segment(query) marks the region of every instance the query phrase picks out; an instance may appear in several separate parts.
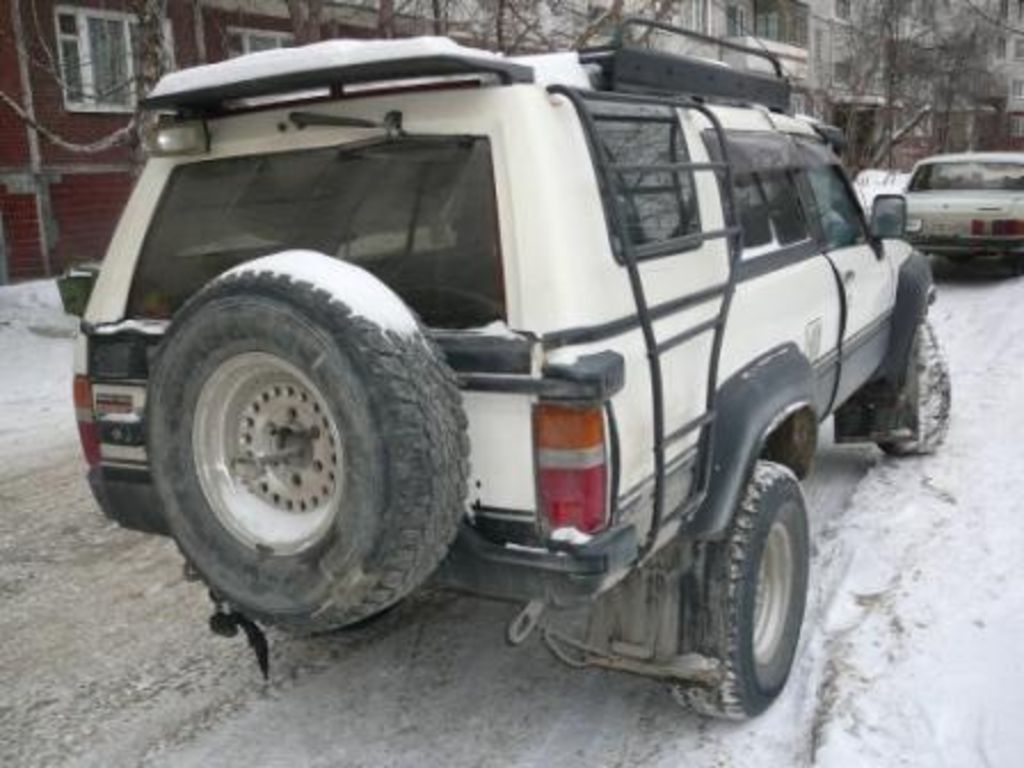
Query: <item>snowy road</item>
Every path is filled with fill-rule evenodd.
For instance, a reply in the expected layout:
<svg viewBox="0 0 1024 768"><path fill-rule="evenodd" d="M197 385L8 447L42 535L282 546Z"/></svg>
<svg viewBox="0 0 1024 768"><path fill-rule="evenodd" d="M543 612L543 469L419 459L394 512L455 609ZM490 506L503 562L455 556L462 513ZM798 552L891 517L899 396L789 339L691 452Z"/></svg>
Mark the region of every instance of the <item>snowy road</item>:
<svg viewBox="0 0 1024 768"><path fill-rule="evenodd" d="M954 421L946 451L935 458L895 461L870 448L824 447L807 491L814 532L813 590L799 660L785 694L770 712L750 724L722 724L687 715L656 683L605 672L566 670L534 643L512 650L501 641L513 607L434 593L423 594L363 630L305 641L272 634L272 683L264 686L242 641L215 638L204 629L209 606L200 589L181 580L180 560L169 543L119 530L101 518L84 485L68 397L70 342L39 287L0 290L0 640L0 765L341 766L774 766L827 765L1016 766L1024 763L1024 731L1016 724L1024 708L1024 526L1022 522L1024 399L1018 390L1024 375L1024 280L1000 280L947 270L934 315L953 370Z"/></svg>

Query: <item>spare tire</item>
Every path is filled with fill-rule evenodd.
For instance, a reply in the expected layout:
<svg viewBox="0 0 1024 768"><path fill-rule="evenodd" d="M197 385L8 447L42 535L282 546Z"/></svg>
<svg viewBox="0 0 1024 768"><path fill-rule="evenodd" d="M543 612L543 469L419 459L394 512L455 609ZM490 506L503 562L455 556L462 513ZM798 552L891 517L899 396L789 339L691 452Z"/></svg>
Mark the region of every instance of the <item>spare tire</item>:
<svg viewBox="0 0 1024 768"><path fill-rule="evenodd" d="M152 474L171 533L186 558L219 598L254 619L303 631L329 630L360 621L388 608L425 581L446 554L465 508L468 449L465 418L455 377L404 303L365 271L311 252L289 252L251 262L206 286L178 312L152 364L147 410L147 440Z"/></svg>

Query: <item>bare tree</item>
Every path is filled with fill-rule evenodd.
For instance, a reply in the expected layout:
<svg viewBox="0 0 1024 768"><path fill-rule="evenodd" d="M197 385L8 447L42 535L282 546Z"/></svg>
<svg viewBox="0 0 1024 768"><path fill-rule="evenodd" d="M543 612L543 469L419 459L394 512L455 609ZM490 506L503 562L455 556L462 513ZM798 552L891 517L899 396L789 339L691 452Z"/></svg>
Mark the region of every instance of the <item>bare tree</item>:
<svg viewBox="0 0 1024 768"><path fill-rule="evenodd" d="M821 94L831 104L832 118L845 129L849 143L844 157L854 169L881 163L893 168L897 146L913 135L916 129L929 120L937 138L935 149L950 148L953 136L952 127L957 118L987 107L982 97L989 98L996 88L988 65L993 35L966 11L950 14L949 9L910 0L877 0L855 6L857 13L850 26L841 31L838 43L845 82L841 90Z"/></svg>
<svg viewBox="0 0 1024 768"><path fill-rule="evenodd" d="M296 42L300 44L304 44L318 41L322 38L323 24L323 12L325 0L285 0Z"/></svg>

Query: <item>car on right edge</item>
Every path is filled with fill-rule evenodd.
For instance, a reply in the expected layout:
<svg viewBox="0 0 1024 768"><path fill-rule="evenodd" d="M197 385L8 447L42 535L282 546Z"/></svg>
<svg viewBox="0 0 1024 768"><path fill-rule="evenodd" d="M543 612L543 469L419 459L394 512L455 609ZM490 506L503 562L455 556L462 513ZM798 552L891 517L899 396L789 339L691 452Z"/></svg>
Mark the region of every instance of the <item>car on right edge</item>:
<svg viewBox="0 0 1024 768"><path fill-rule="evenodd" d="M1024 153L964 153L932 156L918 163L913 170L907 189L908 218L906 236L909 242L922 252L945 257L956 262L966 262L985 255L1004 259L1018 275L1024 272Z"/></svg>

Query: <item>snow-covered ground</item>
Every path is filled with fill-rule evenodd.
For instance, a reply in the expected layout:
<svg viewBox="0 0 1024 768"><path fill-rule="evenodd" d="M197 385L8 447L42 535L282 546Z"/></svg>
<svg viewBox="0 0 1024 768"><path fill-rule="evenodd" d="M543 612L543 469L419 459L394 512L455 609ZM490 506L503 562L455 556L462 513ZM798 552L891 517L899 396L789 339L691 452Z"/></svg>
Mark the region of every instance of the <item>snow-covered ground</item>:
<svg viewBox="0 0 1024 768"><path fill-rule="evenodd" d="M875 197L881 194L904 194L911 174L898 171L875 169L865 169L858 174L854 182L855 189L865 210L870 212Z"/></svg>
<svg viewBox="0 0 1024 768"><path fill-rule="evenodd" d="M272 633L272 681L263 685L243 641L215 638L204 628L209 609L201 589L182 580L179 557L169 542L125 532L102 520L84 485L69 401L71 342L48 283L0 289L0 739L0 765L335 766L952 766L1017 766L1024 763L1024 660L1024 450L1024 400L1018 388L1024 377L1024 282L939 266L944 270L933 315L952 365L955 416L947 445L938 457L903 460L886 458L874 448L823 446L807 492L814 534L813 582L800 655L789 685L776 706L755 722L734 724L704 720L681 711L658 683L607 672L566 670L534 642L513 650L501 641L514 607L426 591L372 625L332 637L299 640Z"/></svg>

